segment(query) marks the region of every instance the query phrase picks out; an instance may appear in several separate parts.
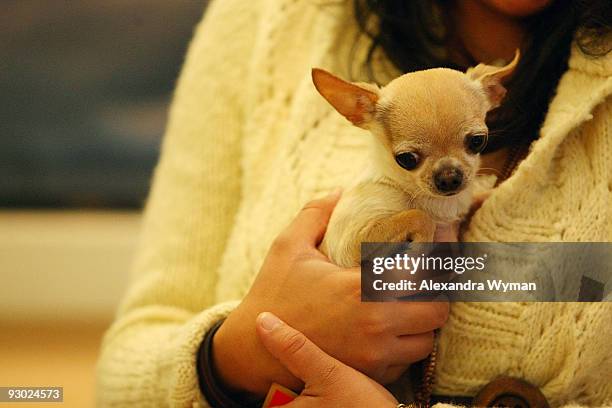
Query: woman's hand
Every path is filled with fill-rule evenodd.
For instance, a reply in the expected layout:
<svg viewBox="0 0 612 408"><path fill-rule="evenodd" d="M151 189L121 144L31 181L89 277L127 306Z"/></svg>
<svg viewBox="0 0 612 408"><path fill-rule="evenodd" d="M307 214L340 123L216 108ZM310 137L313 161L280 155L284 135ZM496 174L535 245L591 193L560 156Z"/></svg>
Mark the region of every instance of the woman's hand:
<svg viewBox="0 0 612 408"><path fill-rule="evenodd" d="M360 268L344 269L331 263L317 248L324 234L330 216L339 197L339 193L307 204L294 220L274 242L252 287L239 306L230 314L213 338L213 352L214 364L220 380L230 389L260 396L265 395L271 383L275 382L297 390L303 383L268 353L256 336L255 319L262 311L271 311L304 333L324 351L345 364L358 370L381 383L393 382L413 363L425 358L431 351L433 343L433 331L444 324L448 315L448 303L389 302L375 303L361 302Z"/></svg>
<svg viewBox="0 0 612 408"><path fill-rule="evenodd" d="M292 402L283 406L288 408L311 407L369 407L389 408L397 406L398 402L385 388L368 377L338 361L324 352L308 339L305 335L284 323L271 313L264 312L257 317L257 331L263 344L272 355L296 377L304 382L305 386L300 395Z"/></svg>

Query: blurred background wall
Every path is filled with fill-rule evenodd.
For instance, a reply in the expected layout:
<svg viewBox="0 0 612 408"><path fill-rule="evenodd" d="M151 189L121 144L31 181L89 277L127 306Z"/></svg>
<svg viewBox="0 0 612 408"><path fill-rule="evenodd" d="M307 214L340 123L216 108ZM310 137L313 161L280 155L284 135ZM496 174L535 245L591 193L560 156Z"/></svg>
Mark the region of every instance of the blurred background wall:
<svg viewBox="0 0 612 408"><path fill-rule="evenodd" d="M112 319L117 303L125 289L138 236L141 208L144 202L164 129L168 104L190 37L205 8L206 0L1 0L0 5L0 275L0 386L64 386L64 406L85 407L94 405L94 366L102 334Z"/></svg>

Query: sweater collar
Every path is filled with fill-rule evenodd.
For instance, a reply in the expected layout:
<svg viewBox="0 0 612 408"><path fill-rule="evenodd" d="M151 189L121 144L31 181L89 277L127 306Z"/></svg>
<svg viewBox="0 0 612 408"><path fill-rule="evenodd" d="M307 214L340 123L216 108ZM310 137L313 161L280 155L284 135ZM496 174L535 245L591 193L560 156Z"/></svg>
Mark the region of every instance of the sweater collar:
<svg viewBox="0 0 612 408"><path fill-rule="evenodd" d="M602 57L595 58L584 55L577 46L573 45L569 62L569 69L561 78L554 97L551 102L538 139L532 143L529 155L519 165L513 175L500 185L500 189L512 188L515 183L523 184L526 178L534 178L541 184L546 184L551 176L549 169L558 148L565 138L575 130L583 123L591 119L593 110L607 98L612 92L612 53Z"/></svg>
<svg viewBox="0 0 612 408"><path fill-rule="evenodd" d="M608 52L605 56L593 57L586 55L580 50L578 46L574 44L572 47L569 62L569 69L585 73L591 75L604 77L608 77L612 76L612 52Z"/></svg>

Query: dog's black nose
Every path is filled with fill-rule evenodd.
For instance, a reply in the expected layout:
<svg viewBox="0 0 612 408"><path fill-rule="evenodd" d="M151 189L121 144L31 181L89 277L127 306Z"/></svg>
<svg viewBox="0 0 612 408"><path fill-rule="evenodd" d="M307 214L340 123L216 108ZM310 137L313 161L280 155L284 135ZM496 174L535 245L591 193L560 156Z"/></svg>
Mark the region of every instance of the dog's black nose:
<svg viewBox="0 0 612 408"><path fill-rule="evenodd" d="M441 193L445 195L450 195L455 193L459 191L462 186L463 182L463 172L457 167L448 166L440 169L433 175L434 182L437 190Z"/></svg>

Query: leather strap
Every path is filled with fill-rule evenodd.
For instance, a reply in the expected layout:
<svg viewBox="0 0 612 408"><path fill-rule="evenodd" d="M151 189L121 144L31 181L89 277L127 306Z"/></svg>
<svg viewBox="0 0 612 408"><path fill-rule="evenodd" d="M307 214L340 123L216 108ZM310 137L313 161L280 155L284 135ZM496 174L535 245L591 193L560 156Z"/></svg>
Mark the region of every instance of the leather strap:
<svg viewBox="0 0 612 408"><path fill-rule="evenodd" d="M212 348L214 335L225 319L223 319L213 325L206 334L200 346L197 356L196 364L200 389L205 398L212 407L219 408L257 408L261 406L261 401L246 401L239 395L232 393L227 390L219 383L217 374L214 368Z"/></svg>

